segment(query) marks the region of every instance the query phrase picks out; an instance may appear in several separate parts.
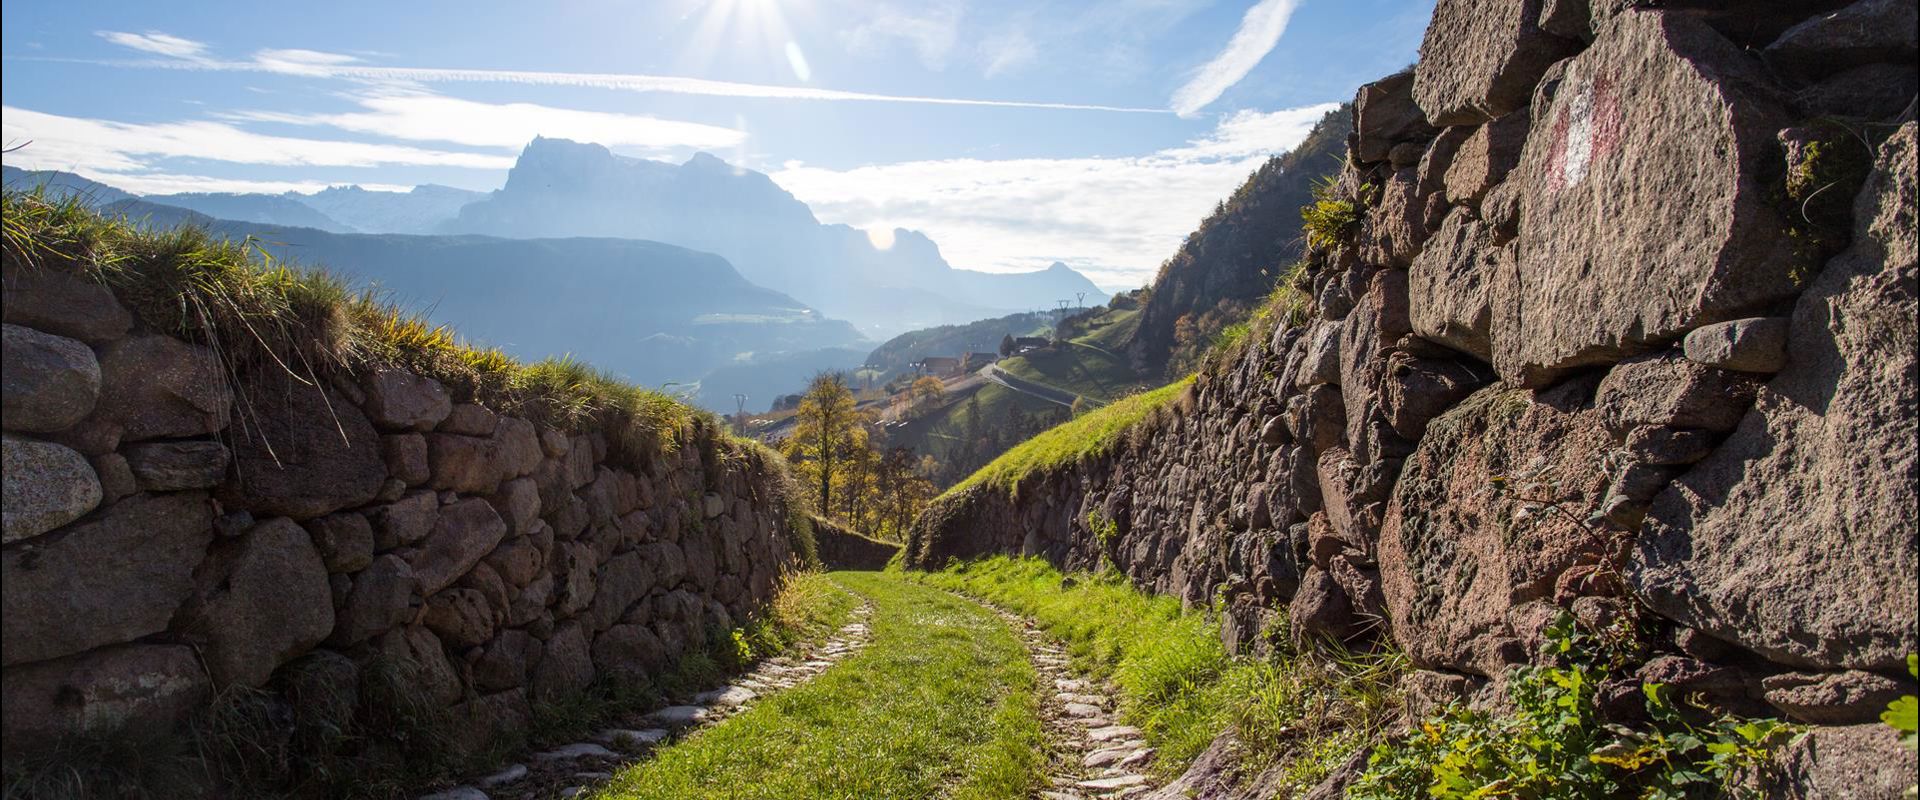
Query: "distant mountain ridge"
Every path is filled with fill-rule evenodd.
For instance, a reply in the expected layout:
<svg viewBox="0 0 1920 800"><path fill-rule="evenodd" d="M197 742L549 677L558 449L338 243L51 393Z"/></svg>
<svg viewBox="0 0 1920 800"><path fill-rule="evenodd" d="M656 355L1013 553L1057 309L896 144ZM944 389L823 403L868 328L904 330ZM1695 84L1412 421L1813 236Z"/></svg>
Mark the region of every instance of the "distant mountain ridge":
<svg viewBox="0 0 1920 800"><path fill-rule="evenodd" d="M967 321L1043 306L1084 293L1089 302L1103 302L1107 295L1065 264L1032 273L1000 274L954 269L925 234L900 228L887 248L877 247L865 232L850 226L822 224L807 206L760 172L734 167L704 152L679 165L618 156L600 145L538 137L525 148L502 189L464 207L445 231L506 236L616 235L669 242L722 255L754 282L803 297L831 316L849 319L874 332L891 333L934 325Z"/></svg>
<svg viewBox="0 0 1920 800"><path fill-rule="evenodd" d="M198 212L219 219L301 227L340 233L398 233L431 234L456 216L461 206L483 197L487 193L425 183L406 191L373 191L354 185L333 186L311 194L290 191L280 194L252 193L183 193L139 196L140 200ZM59 194L79 193L97 207L137 197L132 193L68 172L45 170L29 171L6 165L3 170L5 185L16 189L44 185Z"/></svg>

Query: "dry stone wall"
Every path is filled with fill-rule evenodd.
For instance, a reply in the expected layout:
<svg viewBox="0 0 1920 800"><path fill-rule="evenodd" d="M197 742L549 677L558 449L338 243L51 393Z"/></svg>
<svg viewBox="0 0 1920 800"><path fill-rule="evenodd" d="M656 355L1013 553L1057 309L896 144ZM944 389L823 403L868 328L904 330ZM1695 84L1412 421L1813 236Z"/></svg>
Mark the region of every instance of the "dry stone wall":
<svg viewBox="0 0 1920 800"><path fill-rule="evenodd" d="M1914 691L1903 660L1917 648L1920 561L1917 439L1915 17L1912 1L1749 4L1440 0L1416 69L1360 89L1341 188L1366 209L1343 243L1309 256L1313 314L1203 373L1188 396L1135 431L1116 452L1027 478L1011 492L978 487L940 501L917 525L907 558L920 567L992 552L1036 553L1072 569L1114 564L1145 588L1224 608L1230 644L1258 648L1263 630L1392 641L1418 667L1406 686L1419 708L1453 698L1495 704L1504 674L1536 653L1543 627L1564 611L1593 628L1639 618L1654 633L1639 672L1600 689L1604 713L1633 715L1643 679L1702 693L1727 711L1779 716L1819 726L1811 739L1847 746L1795 746L1783 796L1811 796L1849 780L1910 783L1914 760L1875 719L1890 697Z"/></svg>
<svg viewBox="0 0 1920 800"><path fill-rule="evenodd" d="M605 431L562 432L452 396L438 381L396 369L308 381L271 366L235 375L209 347L144 329L107 289L55 273L9 268L4 286L4 546L0 546L0 687L8 752L73 734L178 724L227 686L279 690L299 663L362 664L381 658L414 664L422 691L449 708L464 743L475 747L526 722L532 703L582 690L599 676L653 674L763 606L796 558L780 465L742 451L697 419L687 443L639 456L612 455Z"/></svg>

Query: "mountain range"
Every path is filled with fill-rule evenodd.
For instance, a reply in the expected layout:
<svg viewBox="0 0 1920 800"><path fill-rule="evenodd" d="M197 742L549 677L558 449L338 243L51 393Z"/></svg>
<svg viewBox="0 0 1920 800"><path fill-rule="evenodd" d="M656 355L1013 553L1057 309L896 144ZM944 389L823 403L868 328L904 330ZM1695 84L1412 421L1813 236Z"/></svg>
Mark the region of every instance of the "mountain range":
<svg viewBox="0 0 1920 800"><path fill-rule="evenodd" d="M819 222L809 207L761 173L736 167L703 152L678 165L616 155L601 145L538 137L524 149L502 189L463 207L443 231L517 237L614 235L663 241L723 255L753 282L802 297L828 315L853 321L865 332L881 338L916 328L970 321L1038 307L1053 307L1058 300L1083 295L1094 304L1108 297L1082 275L1059 262L1042 271L1007 274L956 269L946 262L934 241L916 231L895 229L890 246L880 248L863 229Z"/></svg>

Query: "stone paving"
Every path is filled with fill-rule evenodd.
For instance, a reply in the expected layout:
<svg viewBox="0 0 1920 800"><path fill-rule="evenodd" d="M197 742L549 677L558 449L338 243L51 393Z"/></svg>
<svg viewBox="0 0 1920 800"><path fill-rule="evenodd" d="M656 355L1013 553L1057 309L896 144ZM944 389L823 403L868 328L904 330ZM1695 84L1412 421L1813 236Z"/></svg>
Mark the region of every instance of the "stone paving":
<svg viewBox="0 0 1920 800"><path fill-rule="evenodd" d="M626 767L649 758L653 748L744 711L763 696L802 684L866 646L870 631L867 622L873 608L868 602L854 609L851 620L825 642L766 661L722 687L693 696L686 704L670 706L619 720L587 741L572 743L531 754L524 762L510 764L497 772L468 780L465 785L423 796L418 800L546 800L582 796Z"/></svg>
<svg viewBox="0 0 1920 800"><path fill-rule="evenodd" d="M1091 800L1095 798L1123 798L1146 794L1154 788L1146 769L1155 751L1146 744L1138 728L1117 723L1114 689L1074 672L1066 652L1030 620L985 602L1022 636L1042 685L1053 691L1043 692L1042 715L1056 755L1048 769L1049 787L1039 795L1046 800Z"/></svg>

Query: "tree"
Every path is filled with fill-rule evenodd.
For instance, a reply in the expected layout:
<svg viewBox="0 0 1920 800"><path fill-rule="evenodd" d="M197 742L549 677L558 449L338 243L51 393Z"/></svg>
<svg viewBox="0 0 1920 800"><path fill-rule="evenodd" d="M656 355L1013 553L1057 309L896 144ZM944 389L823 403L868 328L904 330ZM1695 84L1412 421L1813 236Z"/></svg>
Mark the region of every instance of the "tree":
<svg viewBox="0 0 1920 800"><path fill-rule="evenodd" d="M824 514L834 513L833 490L836 473L841 463L856 449L865 450L865 429L860 425L853 395L841 375L822 371L811 380L798 408L794 430L783 446L786 456L808 468L818 487L819 511Z"/></svg>
<svg viewBox="0 0 1920 800"><path fill-rule="evenodd" d="M926 407L938 403L944 394L944 384L937 378L929 376L919 378L912 383L909 390L910 401L917 407Z"/></svg>
<svg viewBox="0 0 1920 800"><path fill-rule="evenodd" d="M1010 357L1013 353L1016 347L1016 342L1010 333L1003 336L998 349L998 354L1002 357Z"/></svg>

